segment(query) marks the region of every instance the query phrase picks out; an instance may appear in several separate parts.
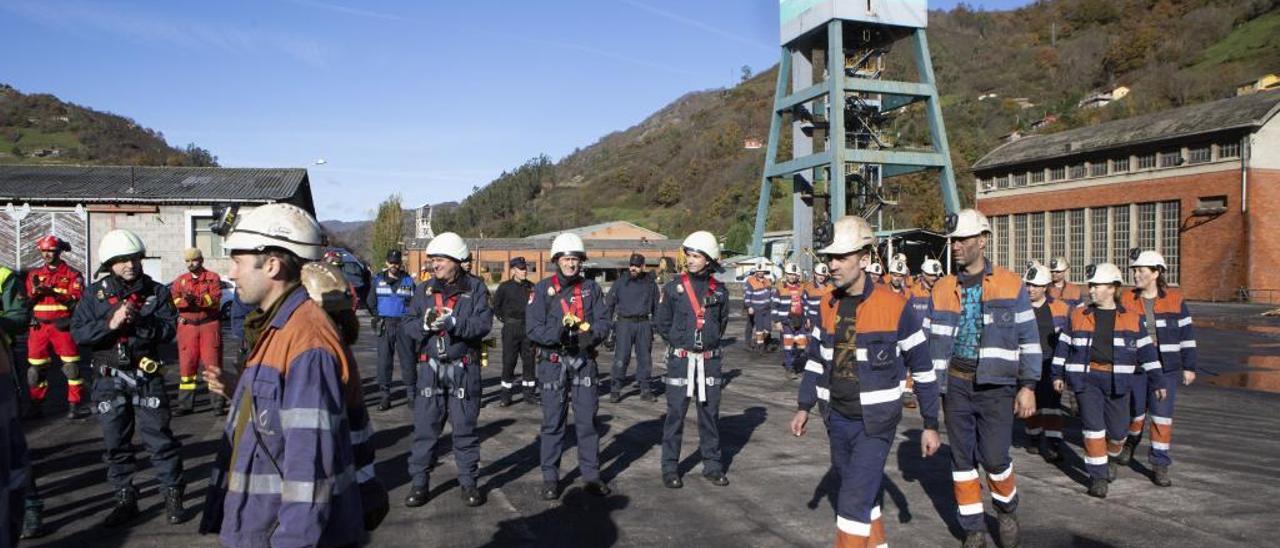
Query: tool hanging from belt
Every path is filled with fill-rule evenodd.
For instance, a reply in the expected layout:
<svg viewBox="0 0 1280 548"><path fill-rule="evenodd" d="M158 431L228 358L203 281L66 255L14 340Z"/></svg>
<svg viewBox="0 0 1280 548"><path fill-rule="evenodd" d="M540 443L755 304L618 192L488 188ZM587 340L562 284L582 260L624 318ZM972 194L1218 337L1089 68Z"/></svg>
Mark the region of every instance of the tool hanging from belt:
<svg viewBox="0 0 1280 548"><path fill-rule="evenodd" d="M573 284L573 288L572 296L567 303L562 296L560 303L562 310L562 319L564 326L576 329L582 332L586 332L590 330L590 325L585 319L585 315L582 288L582 283ZM561 288L558 277L553 277L551 282L555 293L560 294Z"/></svg>
<svg viewBox="0 0 1280 548"><path fill-rule="evenodd" d="M442 292L438 291L434 291L434 305L433 309L437 318L446 314L445 309L452 313L460 296L456 294L448 298L446 307L444 297ZM439 357L445 357L445 340L447 333L443 324L436 334L436 344Z"/></svg>
<svg viewBox="0 0 1280 548"><path fill-rule="evenodd" d="M465 385L465 367L469 360L466 356L461 359L448 362L442 362L434 358L429 358L427 362L429 367L431 383L420 391L421 395L425 397L432 397L438 395L450 395L459 399L465 399L467 395Z"/></svg>

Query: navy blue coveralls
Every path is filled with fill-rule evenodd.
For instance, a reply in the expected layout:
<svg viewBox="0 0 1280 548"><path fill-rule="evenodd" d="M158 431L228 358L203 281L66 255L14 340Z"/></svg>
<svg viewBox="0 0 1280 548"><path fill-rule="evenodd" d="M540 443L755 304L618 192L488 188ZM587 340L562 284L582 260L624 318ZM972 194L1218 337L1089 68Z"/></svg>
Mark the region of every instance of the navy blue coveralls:
<svg viewBox="0 0 1280 548"><path fill-rule="evenodd" d="M690 401L694 401L698 420L700 448L704 474L723 473L718 425L719 409L723 384L721 340L728 323L728 293L724 284L716 282L707 271L700 275L682 274L665 285L656 320L658 332L668 344L666 389L667 411L663 429L661 468L664 475L677 473L685 418ZM691 295L701 309L701 319L690 299Z"/></svg>
<svg viewBox="0 0 1280 548"><path fill-rule="evenodd" d="M617 393L625 383L632 351L634 347L637 363L636 380L643 394L652 391L650 382L652 365L651 355L653 338L653 319L659 299L658 288L651 275L642 272L639 276L624 275L611 287L606 298L614 324L616 345L611 374L611 391Z"/></svg>
<svg viewBox="0 0 1280 548"><path fill-rule="evenodd" d="M383 328L378 332L377 351L377 380L380 391L384 400L390 398L393 373L393 357L398 357L401 365L402 380L406 387L408 400L411 405L414 398L414 391L410 388L417 385L417 374L412 343L402 326L402 319L415 292L415 284L412 276L404 272L398 277L391 277L386 269L375 276L372 297L367 301L369 313L383 322Z"/></svg>
<svg viewBox="0 0 1280 548"><path fill-rule="evenodd" d="M448 285L436 277L417 288L403 320L403 334L412 340L418 356L418 371L413 411L414 425L408 468L415 488L429 486L429 470L435 465L437 447L446 418L452 426L452 445L462 487L475 487L479 456L479 438L476 432L481 398L481 352L484 338L490 333L493 318L487 287L479 278L460 272L458 280ZM447 307L453 311L441 330L429 331L423 325L424 316Z"/></svg>
<svg viewBox="0 0 1280 548"><path fill-rule="evenodd" d="M580 278L566 279L558 273L535 284L533 296L526 311L526 334L538 349L537 377L541 386L543 419L540 434L540 461L544 482L558 482L570 398L572 402L580 468L584 481L599 481L599 434L594 421L598 408L596 347L607 338L611 327L608 308L600 287L593 281ZM572 331L562 323L566 312L572 312L590 325L587 331Z"/></svg>
<svg viewBox="0 0 1280 548"><path fill-rule="evenodd" d="M116 490L130 488L136 468L132 438L136 426L151 456L150 460L165 487L179 487L184 484L181 445L170 429L170 409L162 369L151 374L138 368L143 358L158 359L157 346L173 340L176 334L177 311L166 287L143 275L130 284L112 274L90 286L73 314L72 334L77 343L92 348L93 364L98 374L93 387L92 395L103 431L109 481ZM139 308L136 318L115 331L108 328L109 318L124 301L133 301Z"/></svg>

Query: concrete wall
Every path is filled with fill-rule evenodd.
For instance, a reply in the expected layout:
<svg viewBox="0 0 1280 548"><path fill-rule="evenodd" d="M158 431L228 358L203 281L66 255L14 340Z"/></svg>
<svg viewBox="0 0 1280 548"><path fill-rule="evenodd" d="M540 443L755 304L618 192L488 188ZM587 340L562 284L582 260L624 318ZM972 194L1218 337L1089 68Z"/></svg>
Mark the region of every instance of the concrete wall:
<svg viewBox="0 0 1280 548"><path fill-rule="evenodd" d="M1182 287L1190 299L1230 299L1239 287L1264 289L1280 288L1280 277L1274 265L1280 264L1280 242L1276 236L1280 226L1280 179L1280 170L1250 170L1249 205L1247 217L1241 210L1241 173L1236 163L1236 169L1168 177L1154 177L1139 181L1056 190L1051 187L1037 192L1027 192L999 197L979 197L977 207L988 216L1170 200L1179 200L1183 219L1180 237ZM1200 197L1227 195L1227 212L1215 217L1191 217Z"/></svg>
<svg viewBox="0 0 1280 548"><path fill-rule="evenodd" d="M102 260L98 255L98 246L103 235L112 229L128 229L138 234L144 241L147 251L144 267L145 272L161 283L168 283L186 270L182 252L193 245L193 217L213 215L211 206L191 205L164 205L149 213L113 213L89 212L90 264L96 269ZM205 250L205 267L224 277L230 268L230 259L224 256L220 249ZM240 216L252 210L254 206L241 206ZM86 273L88 278L94 278Z"/></svg>

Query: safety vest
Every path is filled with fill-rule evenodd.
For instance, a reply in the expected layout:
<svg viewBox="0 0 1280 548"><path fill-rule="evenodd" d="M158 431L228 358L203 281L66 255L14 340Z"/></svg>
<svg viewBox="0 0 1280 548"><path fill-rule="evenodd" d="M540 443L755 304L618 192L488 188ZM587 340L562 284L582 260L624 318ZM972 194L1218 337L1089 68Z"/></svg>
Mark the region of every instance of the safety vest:
<svg viewBox="0 0 1280 548"><path fill-rule="evenodd" d="M414 291L414 282L413 277L406 274L401 277L398 281L393 283L384 272L376 276L375 291L378 316L383 317L391 317L396 318L402 316L407 310Z"/></svg>

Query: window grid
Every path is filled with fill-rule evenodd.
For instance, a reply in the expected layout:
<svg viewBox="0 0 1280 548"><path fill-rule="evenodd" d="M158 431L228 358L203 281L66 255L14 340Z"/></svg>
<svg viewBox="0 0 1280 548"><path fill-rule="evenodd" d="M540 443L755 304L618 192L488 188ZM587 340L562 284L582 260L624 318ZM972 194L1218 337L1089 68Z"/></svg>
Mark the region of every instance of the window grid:
<svg viewBox="0 0 1280 548"><path fill-rule="evenodd" d="M991 241L989 243L992 255L992 260L998 265L1003 265L1004 245L1005 240L1008 239L1002 217L997 216L990 219L992 231Z"/></svg>
<svg viewBox="0 0 1280 548"><path fill-rule="evenodd" d="M1000 175L995 177L996 188L1001 189L1008 188L1009 184L1009 177L1006 175Z"/></svg>
<svg viewBox="0 0 1280 548"><path fill-rule="evenodd" d="M1016 266L1021 267L1026 264L1027 260L1028 224L1028 214L1017 214L1013 216L1013 240L1012 238L1013 249L1011 253L1011 266Z"/></svg>
<svg viewBox="0 0 1280 548"><path fill-rule="evenodd" d="M1181 158L1181 151L1168 151L1159 153L1159 167L1165 168L1166 167L1175 167L1178 165Z"/></svg>
<svg viewBox="0 0 1280 548"><path fill-rule="evenodd" d="M1045 174L1044 170L1036 170L1030 172L1030 183L1032 184L1043 183L1045 179Z"/></svg>
<svg viewBox="0 0 1280 548"><path fill-rule="evenodd" d="M1129 262L1128 254L1129 250L1129 205L1112 206L1113 225L1112 230L1112 262L1118 266L1122 272L1126 272Z"/></svg>
<svg viewBox="0 0 1280 548"><path fill-rule="evenodd" d="M1073 272L1080 273L1084 272L1085 260L1085 209L1076 209L1070 211L1069 224L1069 230L1070 236L1068 245L1069 249L1068 258Z"/></svg>
<svg viewBox="0 0 1280 548"><path fill-rule="evenodd" d="M1240 143L1237 141L1219 143L1219 159L1232 158L1236 158L1240 156Z"/></svg>
<svg viewBox="0 0 1280 548"><path fill-rule="evenodd" d="M1024 172L1011 175L1011 187L1022 187L1027 185L1027 173Z"/></svg>
<svg viewBox="0 0 1280 548"><path fill-rule="evenodd" d="M1150 169L1156 167L1156 155L1153 153L1138 155L1138 169Z"/></svg>
<svg viewBox="0 0 1280 548"><path fill-rule="evenodd" d="M1161 243L1161 252L1165 259L1168 268L1166 273L1167 277L1166 282L1172 284L1180 283L1179 269L1180 235L1180 227L1181 221L1179 208L1180 202L1175 200L1161 203L1160 213L1162 226Z"/></svg>
<svg viewBox="0 0 1280 548"><path fill-rule="evenodd" d="M1212 158L1210 145L1207 144L1188 149L1188 163L1192 164L1209 162Z"/></svg>
<svg viewBox="0 0 1280 548"><path fill-rule="evenodd" d="M1106 161L1102 161L1090 163L1089 172L1090 176L1105 176L1108 172L1108 167Z"/></svg>
<svg viewBox="0 0 1280 548"><path fill-rule="evenodd" d="M1075 179L1079 179L1084 178L1086 174L1086 170L1085 166L1082 162L1081 164L1074 164L1070 166L1070 178Z"/></svg>
<svg viewBox="0 0 1280 548"><path fill-rule="evenodd" d="M194 247L200 249L206 258L226 258L230 256L223 246L223 240L222 236L212 232L211 225L214 221L213 216L192 216L191 221L192 230L191 239Z"/></svg>
<svg viewBox="0 0 1280 548"><path fill-rule="evenodd" d="M1095 264L1108 262L1109 258L1108 252L1110 241L1110 237L1108 218L1108 207L1090 209L1091 221L1091 237L1090 263Z"/></svg>
<svg viewBox="0 0 1280 548"><path fill-rule="evenodd" d="M1029 248L1030 259L1038 260L1047 265L1048 263L1043 256L1044 254L1045 230L1043 213L1034 213L1030 215L1028 233L1029 231L1030 250ZM1020 264L1024 266L1026 262L1025 258Z"/></svg>
<svg viewBox="0 0 1280 548"><path fill-rule="evenodd" d="M1156 249L1156 203L1143 203L1137 205L1137 237L1136 239L1137 247L1144 251Z"/></svg>
<svg viewBox="0 0 1280 548"><path fill-rule="evenodd" d="M1120 157L1112 160L1112 173L1124 173L1129 171L1129 164L1130 160L1129 157Z"/></svg>
<svg viewBox="0 0 1280 548"><path fill-rule="evenodd" d="M1050 180L1055 181L1062 180L1066 178L1066 166L1059 166L1051 169Z"/></svg>
<svg viewBox="0 0 1280 548"><path fill-rule="evenodd" d="M1064 209L1063 211L1054 211L1050 213L1050 227L1051 231L1049 235L1050 243L1050 251L1045 263L1046 264L1054 258L1066 255L1066 221L1067 213Z"/></svg>

